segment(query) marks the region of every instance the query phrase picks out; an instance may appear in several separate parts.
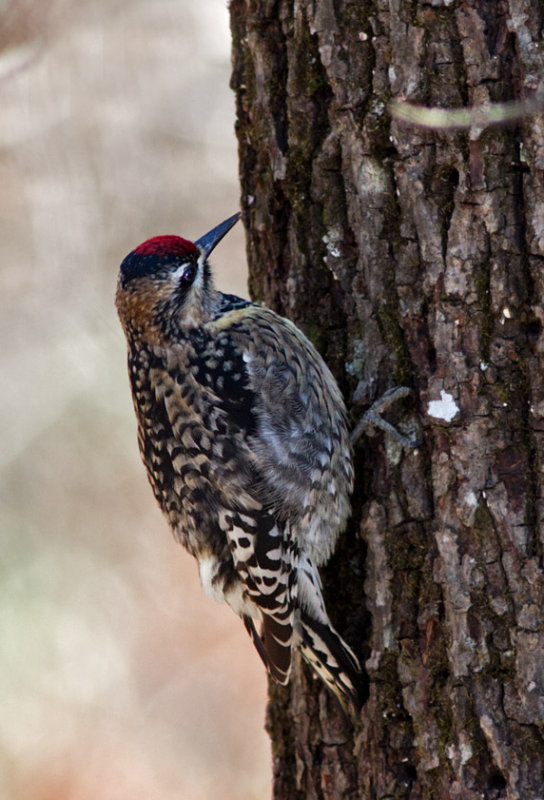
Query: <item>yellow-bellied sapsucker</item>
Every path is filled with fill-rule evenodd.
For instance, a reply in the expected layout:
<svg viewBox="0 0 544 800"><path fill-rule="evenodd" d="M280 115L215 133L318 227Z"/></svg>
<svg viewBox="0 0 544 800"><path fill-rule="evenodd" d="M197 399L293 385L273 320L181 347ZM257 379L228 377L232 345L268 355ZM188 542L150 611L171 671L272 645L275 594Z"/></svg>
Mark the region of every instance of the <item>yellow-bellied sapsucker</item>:
<svg viewBox="0 0 544 800"><path fill-rule="evenodd" d="M365 697L365 684L357 657L332 627L325 609L317 567L329 559L349 514L353 474L345 407L334 377L310 342L292 323L264 307L215 290L207 256L241 216L237 213L194 243L176 236L160 236L147 240L128 255L121 264L116 303L128 344L129 375L138 423L139 446L155 496L178 539L197 560L204 592L221 601L225 600L242 619L272 678L283 685L289 680L293 649L297 648L344 705L358 709Z"/></svg>

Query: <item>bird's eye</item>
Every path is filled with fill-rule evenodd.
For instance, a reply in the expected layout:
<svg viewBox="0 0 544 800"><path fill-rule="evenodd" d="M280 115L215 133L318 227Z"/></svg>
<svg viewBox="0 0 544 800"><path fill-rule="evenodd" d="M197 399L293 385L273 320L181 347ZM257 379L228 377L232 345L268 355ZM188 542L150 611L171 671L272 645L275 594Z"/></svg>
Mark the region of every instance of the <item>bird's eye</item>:
<svg viewBox="0 0 544 800"><path fill-rule="evenodd" d="M196 265L192 264L188 264L185 268L181 274L180 281L186 284L191 284L194 280L196 275L197 269Z"/></svg>

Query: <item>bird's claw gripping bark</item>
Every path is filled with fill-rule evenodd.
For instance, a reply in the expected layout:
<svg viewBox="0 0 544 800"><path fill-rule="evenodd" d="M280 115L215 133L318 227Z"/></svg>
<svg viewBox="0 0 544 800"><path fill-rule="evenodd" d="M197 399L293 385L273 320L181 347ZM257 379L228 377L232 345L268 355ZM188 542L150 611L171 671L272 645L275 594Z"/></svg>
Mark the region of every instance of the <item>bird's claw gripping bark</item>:
<svg viewBox="0 0 544 800"><path fill-rule="evenodd" d="M353 448L363 433L374 427L379 428L389 434L394 440L407 447L416 447L421 443L417 438L400 433L395 427L384 419L381 414L389 409L389 407L399 400L409 395L411 391L408 387L400 386L388 390L377 400L373 404L361 417L350 434L350 443Z"/></svg>

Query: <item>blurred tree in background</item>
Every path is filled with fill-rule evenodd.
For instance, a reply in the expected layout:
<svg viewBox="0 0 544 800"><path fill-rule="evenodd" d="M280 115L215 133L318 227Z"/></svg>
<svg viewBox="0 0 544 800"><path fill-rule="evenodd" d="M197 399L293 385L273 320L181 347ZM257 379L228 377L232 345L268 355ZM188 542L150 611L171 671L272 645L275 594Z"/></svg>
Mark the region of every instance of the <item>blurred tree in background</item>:
<svg viewBox="0 0 544 800"><path fill-rule="evenodd" d="M126 347L113 302L119 262L137 243L154 234L175 233L196 238L239 208L233 97L229 89L230 37L224 0L195 4L189 0L6 0L0 3L0 313L2 391L0 421L0 797L4 800L198 800L267 797L270 783L269 742L263 729L266 676L248 636L230 610L202 597L195 563L174 541L153 499L137 449L136 428L126 370ZM246 294L246 274L242 226L238 226L214 254L215 275L222 290Z"/></svg>
<svg viewBox="0 0 544 800"><path fill-rule="evenodd" d="M543 6L538 0L500 0L496 4L463 0L273 1L231 0L234 47L233 85L237 98L237 132L252 295L296 322L318 346L340 383L355 415L395 383L412 386L424 444L405 453L379 433L358 447L353 521L325 577L327 604L340 631L366 659L372 690L358 727L347 725L324 688L298 663L291 686L271 690L268 719L274 754L274 797L280 800L311 798L511 798L543 798L544 584L542 571L544 406L543 331L544 185L544 129L540 115L506 127L436 132L393 123L387 107L392 99L451 108L522 98L537 89L544 75ZM401 424L411 409L406 404L394 412Z"/></svg>

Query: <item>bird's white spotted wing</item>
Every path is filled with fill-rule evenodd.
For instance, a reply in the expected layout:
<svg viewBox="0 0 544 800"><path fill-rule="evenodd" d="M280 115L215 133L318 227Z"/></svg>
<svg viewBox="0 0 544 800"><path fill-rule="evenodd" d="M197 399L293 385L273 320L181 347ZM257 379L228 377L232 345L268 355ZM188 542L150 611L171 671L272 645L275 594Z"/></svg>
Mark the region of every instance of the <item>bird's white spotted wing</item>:
<svg viewBox="0 0 544 800"><path fill-rule="evenodd" d="M254 397L251 412L254 427L248 440L253 466L259 472L260 494L279 517L291 520L300 545L317 565L328 560L349 513L349 499L353 478L344 402L332 375L312 345L294 325L266 309L253 306L248 309L237 310L223 316L214 325L232 344L243 360L247 387Z"/></svg>

